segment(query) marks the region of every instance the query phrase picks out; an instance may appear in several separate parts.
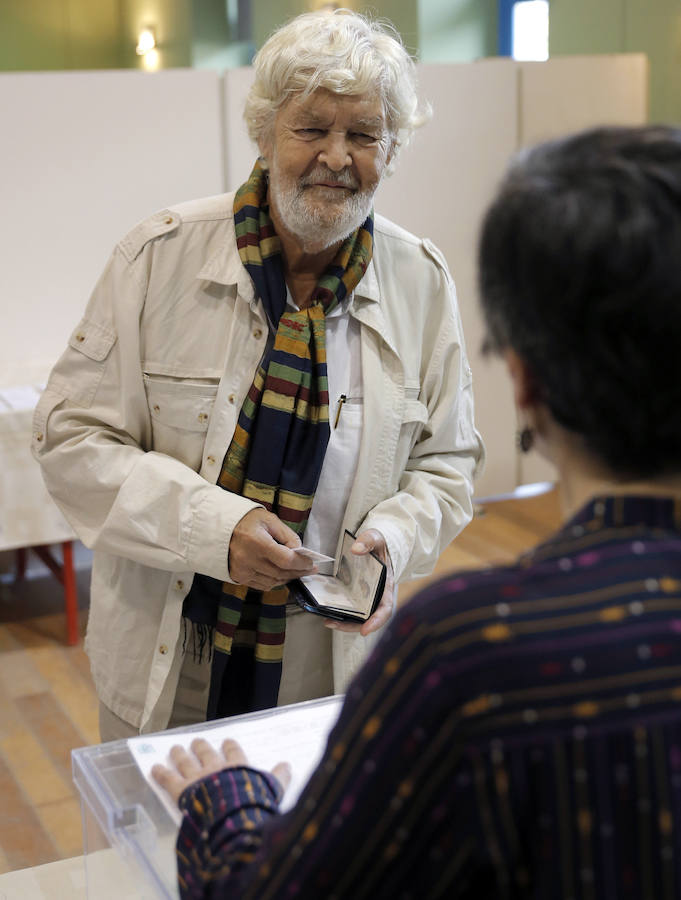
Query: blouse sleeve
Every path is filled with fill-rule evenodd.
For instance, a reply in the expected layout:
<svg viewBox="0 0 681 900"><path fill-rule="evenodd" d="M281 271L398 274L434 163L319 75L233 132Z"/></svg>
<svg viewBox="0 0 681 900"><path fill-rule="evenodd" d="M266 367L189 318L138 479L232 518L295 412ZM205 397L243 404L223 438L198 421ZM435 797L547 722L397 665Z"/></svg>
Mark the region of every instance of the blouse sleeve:
<svg viewBox="0 0 681 900"><path fill-rule="evenodd" d="M441 808L442 781L433 775L450 776L450 770L437 765L438 753L451 753L451 743L444 743L445 735L438 736L444 725L449 739L452 722L442 715L438 654L433 645L429 626L405 610L394 619L376 650L350 686L338 721L330 735L324 756L293 809L282 815L277 810L280 789L272 777L250 769L228 769L186 790L181 799L184 818L177 846L181 894L183 898L235 897L280 900L294 896L299 900L353 896L401 896L406 881L418 877L443 823L437 817L424 820L418 810ZM408 819L419 813L419 828ZM411 802L414 793L420 796L418 805Z"/></svg>

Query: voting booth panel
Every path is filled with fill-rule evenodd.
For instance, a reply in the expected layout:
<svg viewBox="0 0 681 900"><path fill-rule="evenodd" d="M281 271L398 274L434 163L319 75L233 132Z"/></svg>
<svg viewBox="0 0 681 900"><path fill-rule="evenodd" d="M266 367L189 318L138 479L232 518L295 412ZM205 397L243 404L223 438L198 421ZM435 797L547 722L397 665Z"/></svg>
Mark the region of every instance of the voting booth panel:
<svg viewBox="0 0 681 900"><path fill-rule="evenodd" d="M85 304L116 242L141 219L174 202L220 192L224 189L219 74L211 71L173 70L150 74L130 71L0 74L0 107L3 113L0 178L3 213L0 236L3 253L0 280L3 326L0 330L0 387L44 381L84 310Z"/></svg>
<svg viewBox="0 0 681 900"><path fill-rule="evenodd" d="M642 53L610 56L558 58L539 63L519 63L505 57L458 64L422 64L417 67L421 93L433 107L433 118L418 131L398 159L394 174L383 181L376 195L376 210L417 235L430 238L444 254L455 280L469 358L473 370L477 425L487 446L487 465L475 489L479 496L503 493L523 483L555 479L554 469L534 453L522 458L515 446L516 421L510 384L500 361L481 357L483 327L477 306L476 271L477 236L481 218L512 153L527 144L598 124L639 125L647 120L647 59ZM229 184L240 184L250 172L255 154L240 113L253 76L250 67L225 72L226 170Z"/></svg>
<svg viewBox="0 0 681 900"><path fill-rule="evenodd" d="M242 116L244 98L253 77L250 67L219 73L206 70L173 70L156 73L118 72L0 74L0 99L4 113L3 166L0 170L0 189L9 206L0 233L6 262L0 271L4 324L0 334L0 386L41 382L62 350L116 241L140 219L165 206L239 186L249 172L257 152L248 138ZM514 444L515 423L510 390L501 363L480 358L482 328L476 302L475 265L477 232L481 216L512 151L530 141L605 122L640 124L646 119L647 62L641 54L607 57L565 57L542 63L517 63L505 58L462 64L419 65L422 92L435 109L432 120L419 130L398 161L395 173L382 182L375 208L417 235L428 236L444 253L456 283L474 381L477 422L488 448L488 464L476 490L481 495L510 490L521 482L546 478L547 472L533 458L519 463Z"/></svg>
<svg viewBox="0 0 681 900"><path fill-rule="evenodd" d="M18 408L12 397L37 395L85 309L86 302L116 242L141 219L174 202L224 191L220 75L212 71L173 70L153 74L129 71L0 74L0 107L3 112L0 183L4 214L0 226L0 300L3 318L0 333L0 494L0 551L58 543L75 537L46 492L38 466L30 452L32 407L23 402ZM13 554L3 553L0 569L14 568ZM32 554L28 558L29 573L43 567Z"/></svg>
<svg viewBox="0 0 681 900"><path fill-rule="evenodd" d="M435 110L432 120L418 132L400 160L394 176L382 182L375 208L416 234L429 237L444 253L456 284L470 364L473 369L476 421L487 448L486 469L475 488L478 497L506 492L521 484L555 480L555 470L534 452L524 456L515 447L516 420L510 383L501 361L482 356L483 323L478 308L476 277L477 237L481 219L512 153L523 146L599 124L640 125L647 119L647 58L641 54L612 56L555 58L542 63L520 63L507 59L488 59L466 64L419 65L419 78L424 93Z"/></svg>
<svg viewBox="0 0 681 900"><path fill-rule="evenodd" d="M500 176L517 145L518 92L516 64L509 59L490 59L468 64L444 65L422 65L418 71L423 92L433 106L433 118L415 134L412 144L406 148L393 176L381 185L376 208L417 235L429 238L443 252L455 281L469 360L473 372L476 424L487 447L487 462L475 493L486 495L514 487L514 442L515 422L511 389L499 360L481 359L479 351L483 335L482 322L477 307L476 276L476 248L479 223Z"/></svg>
<svg viewBox="0 0 681 900"><path fill-rule="evenodd" d="M645 124L648 117L648 60L644 54L615 54L606 56L570 56L553 58L545 62L518 62L519 103L518 116L518 146L522 147L592 126L607 125L635 126ZM533 450L527 455L517 453L515 483L522 484L555 479L555 469Z"/></svg>

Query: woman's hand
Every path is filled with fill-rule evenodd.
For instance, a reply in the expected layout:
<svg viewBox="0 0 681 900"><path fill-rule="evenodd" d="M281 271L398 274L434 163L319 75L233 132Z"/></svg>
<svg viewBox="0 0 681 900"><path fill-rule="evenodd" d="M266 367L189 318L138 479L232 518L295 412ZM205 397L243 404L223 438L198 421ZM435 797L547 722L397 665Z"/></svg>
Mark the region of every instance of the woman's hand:
<svg viewBox="0 0 681 900"><path fill-rule="evenodd" d="M160 764L152 767L151 774L160 786L166 790L176 804L182 792L193 783L226 768L248 766L248 761L240 745L232 739L227 739L223 742L220 750L215 749L208 741L202 738L196 738L190 745L191 753L178 745L172 747L169 755L174 767L170 768ZM285 792L291 780L291 771L289 763L281 762L273 768L271 774L277 778Z"/></svg>

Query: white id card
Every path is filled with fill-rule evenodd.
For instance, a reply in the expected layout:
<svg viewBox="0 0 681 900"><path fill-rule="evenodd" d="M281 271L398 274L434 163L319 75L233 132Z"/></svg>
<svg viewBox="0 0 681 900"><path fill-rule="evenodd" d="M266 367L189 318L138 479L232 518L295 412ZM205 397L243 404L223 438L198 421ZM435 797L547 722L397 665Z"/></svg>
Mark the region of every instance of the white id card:
<svg viewBox="0 0 681 900"><path fill-rule="evenodd" d="M302 546L292 549L298 554L315 562L335 562L334 558Z"/></svg>

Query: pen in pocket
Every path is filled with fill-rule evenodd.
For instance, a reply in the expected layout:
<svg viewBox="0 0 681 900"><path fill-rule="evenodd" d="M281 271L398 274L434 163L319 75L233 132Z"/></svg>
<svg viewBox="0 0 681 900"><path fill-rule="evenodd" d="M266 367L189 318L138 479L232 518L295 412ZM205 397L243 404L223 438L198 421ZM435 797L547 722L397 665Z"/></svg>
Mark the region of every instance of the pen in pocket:
<svg viewBox="0 0 681 900"><path fill-rule="evenodd" d="M334 430L337 426L339 421L342 408L343 404L346 402L347 398L346 394L341 394L338 401L336 414L334 422Z"/></svg>
<svg viewBox="0 0 681 900"><path fill-rule="evenodd" d="M345 394L341 394L339 397L336 409L336 413L333 427L334 429L338 426L342 409L344 404L355 403L361 402L361 397L349 397Z"/></svg>

